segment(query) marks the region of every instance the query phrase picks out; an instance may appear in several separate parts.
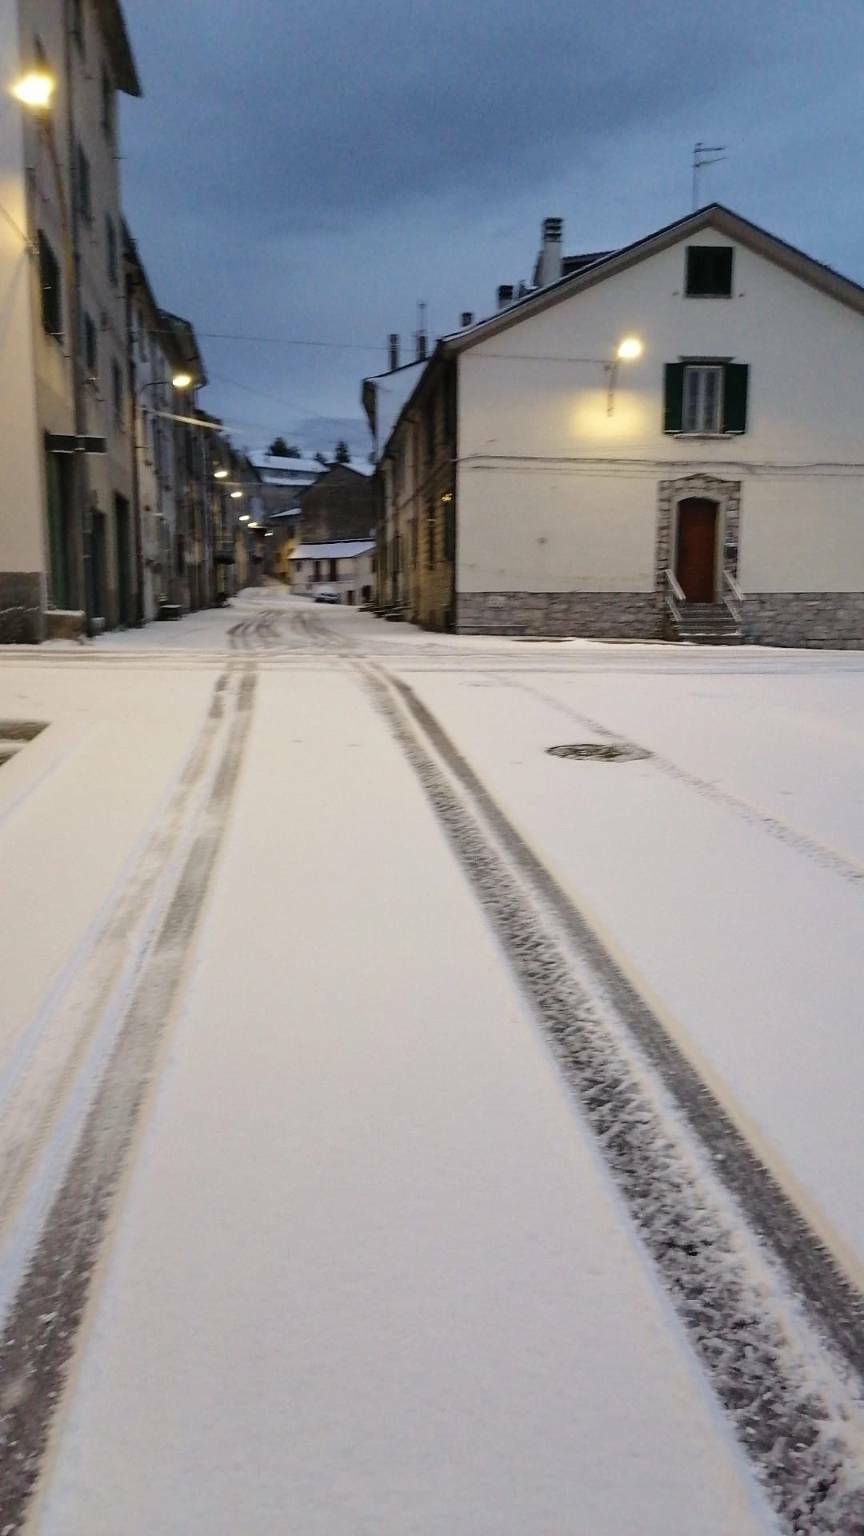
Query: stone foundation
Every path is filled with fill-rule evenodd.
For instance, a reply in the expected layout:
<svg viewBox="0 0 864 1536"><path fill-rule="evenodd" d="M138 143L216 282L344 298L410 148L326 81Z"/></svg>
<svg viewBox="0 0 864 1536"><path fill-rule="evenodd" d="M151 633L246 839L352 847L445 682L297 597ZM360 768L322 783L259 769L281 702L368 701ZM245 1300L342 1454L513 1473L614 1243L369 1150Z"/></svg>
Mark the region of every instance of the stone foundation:
<svg viewBox="0 0 864 1536"><path fill-rule="evenodd" d="M757 593L746 595L742 608L744 638L747 643L777 646L849 649L864 649L864 593Z"/></svg>
<svg viewBox="0 0 864 1536"><path fill-rule="evenodd" d="M601 592L572 592L505 592L461 593L456 598L456 632L464 634L490 634L561 637L566 636L602 639L660 639L663 634L663 602L653 593Z"/></svg>
<svg viewBox="0 0 864 1536"><path fill-rule="evenodd" d="M40 644L45 638L42 577L40 572L0 572L0 644Z"/></svg>
<svg viewBox="0 0 864 1536"><path fill-rule="evenodd" d="M76 640L81 638L85 629L85 618L83 612L75 610L48 610L45 615L46 631L45 638L49 640Z"/></svg>

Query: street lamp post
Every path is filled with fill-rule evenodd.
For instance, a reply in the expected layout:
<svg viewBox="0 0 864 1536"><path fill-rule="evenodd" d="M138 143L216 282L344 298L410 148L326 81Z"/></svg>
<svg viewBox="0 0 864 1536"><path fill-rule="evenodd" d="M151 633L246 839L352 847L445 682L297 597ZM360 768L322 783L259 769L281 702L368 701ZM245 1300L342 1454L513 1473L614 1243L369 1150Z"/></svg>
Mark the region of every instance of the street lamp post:
<svg viewBox="0 0 864 1536"><path fill-rule="evenodd" d="M140 489L139 463L138 459L139 449L143 450L146 444L139 442L139 424L141 413L141 401L147 390L171 387L177 390L185 390L192 384L192 377L187 373L178 371L169 379L155 379L146 381L137 388L133 397L132 439L133 443L132 469L133 479L133 502L135 510L135 527L137 586L136 621L139 626L146 622L144 604L144 561L142 527L143 522Z"/></svg>

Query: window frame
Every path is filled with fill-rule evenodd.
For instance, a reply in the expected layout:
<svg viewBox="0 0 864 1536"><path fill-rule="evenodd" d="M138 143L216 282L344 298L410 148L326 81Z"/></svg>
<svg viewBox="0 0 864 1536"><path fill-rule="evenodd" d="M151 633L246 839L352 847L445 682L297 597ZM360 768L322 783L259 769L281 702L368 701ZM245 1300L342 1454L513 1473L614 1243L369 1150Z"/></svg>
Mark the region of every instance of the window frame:
<svg viewBox="0 0 864 1536"><path fill-rule="evenodd" d="M684 362L682 406L682 434L697 436L718 436L723 434L725 399L725 365L721 362L706 362ZM695 406L695 422L688 420L688 380L697 378ZM708 376L717 380L713 398L711 420L708 419Z"/></svg>
<svg viewBox="0 0 864 1536"><path fill-rule="evenodd" d="M115 289L119 286L119 252L117 230L110 213L105 213L106 262L108 277Z"/></svg>
<svg viewBox="0 0 864 1536"><path fill-rule="evenodd" d="M695 245L686 245L685 253L684 297L696 299L731 299L734 293L735 246ZM729 255L729 282L728 291L719 291L715 289L694 289L692 285L691 270L692 263L691 258L697 251L701 257L705 253Z"/></svg>
<svg viewBox="0 0 864 1536"><path fill-rule="evenodd" d="M44 333L62 345L64 338L64 297L61 269L56 253L44 230L40 229L37 234L38 260L41 300L40 310ZM56 326L49 322L56 319Z"/></svg>
<svg viewBox="0 0 864 1536"><path fill-rule="evenodd" d="M123 370L116 358L112 358L112 401L115 424L122 428L125 424L124 417L126 402L126 395Z"/></svg>
<svg viewBox="0 0 864 1536"><path fill-rule="evenodd" d="M98 331L91 315L85 311L83 317L85 369L89 380L95 383L99 380L99 360Z"/></svg>

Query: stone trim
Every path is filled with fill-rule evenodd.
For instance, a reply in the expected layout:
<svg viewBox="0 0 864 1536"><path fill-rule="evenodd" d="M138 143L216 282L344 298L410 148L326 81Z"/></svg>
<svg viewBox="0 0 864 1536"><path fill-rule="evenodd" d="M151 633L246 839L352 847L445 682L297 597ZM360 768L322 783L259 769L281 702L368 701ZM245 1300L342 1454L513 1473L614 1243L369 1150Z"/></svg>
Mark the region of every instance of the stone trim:
<svg viewBox="0 0 864 1536"><path fill-rule="evenodd" d="M45 639L45 622L43 610L43 580L40 572L0 572L0 644L39 644Z"/></svg>
<svg viewBox="0 0 864 1536"><path fill-rule="evenodd" d="M831 593L800 592L796 593L747 593L742 604L744 638L747 643L779 646L848 649L864 649L864 592Z"/></svg>
<svg viewBox="0 0 864 1536"><path fill-rule="evenodd" d="M466 634L527 635L557 637L567 636L603 639L659 639L663 631L663 605L655 593L611 592L522 592L458 593L456 600L456 632Z"/></svg>
<svg viewBox="0 0 864 1536"><path fill-rule="evenodd" d="M673 563L673 543L678 503L690 497L702 497L718 502L721 527L723 568L733 579L737 578L739 549L741 505L741 482L723 480L713 476L700 473L672 480L660 481L658 487L658 511L656 545L655 578L657 592L665 597L666 587L665 572Z"/></svg>

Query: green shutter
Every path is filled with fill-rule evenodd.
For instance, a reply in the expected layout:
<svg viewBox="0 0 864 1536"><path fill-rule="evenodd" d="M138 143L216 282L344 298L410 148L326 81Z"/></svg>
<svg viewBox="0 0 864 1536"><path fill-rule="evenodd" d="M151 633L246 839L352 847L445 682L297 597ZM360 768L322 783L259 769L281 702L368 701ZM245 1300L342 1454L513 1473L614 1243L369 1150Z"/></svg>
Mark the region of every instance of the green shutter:
<svg viewBox="0 0 864 1536"><path fill-rule="evenodd" d="M749 366L744 364L731 364L726 364L724 386L724 419L723 430L728 433L744 433L747 429L747 416L749 373Z"/></svg>
<svg viewBox="0 0 864 1536"><path fill-rule="evenodd" d="M670 363L665 365L664 398L664 432L678 432L682 431L683 408L684 363Z"/></svg>

